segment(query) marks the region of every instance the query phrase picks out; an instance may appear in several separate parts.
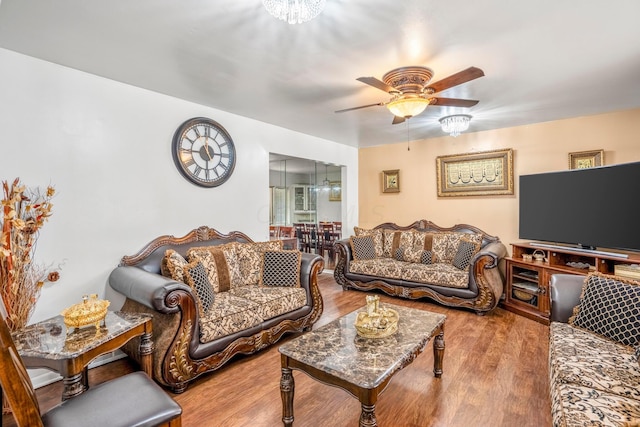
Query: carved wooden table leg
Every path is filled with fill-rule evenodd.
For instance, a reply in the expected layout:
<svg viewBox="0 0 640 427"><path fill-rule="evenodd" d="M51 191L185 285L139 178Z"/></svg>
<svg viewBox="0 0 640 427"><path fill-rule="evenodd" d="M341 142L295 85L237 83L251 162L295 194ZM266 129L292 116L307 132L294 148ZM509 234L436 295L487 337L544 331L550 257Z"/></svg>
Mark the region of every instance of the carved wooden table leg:
<svg viewBox="0 0 640 427"><path fill-rule="evenodd" d="M292 427L294 418L293 413L293 403L295 384L291 369L284 366L286 362L283 357L282 361L283 365L281 369L282 374L280 384L281 395L283 407L283 415L282 420L285 427Z"/></svg>
<svg viewBox="0 0 640 427"><path fill-rule="evenodd" d="M435 377L440 378L443 372L442 365L443 367L443 360L445 347L444 334L444 325L442 325L439 333L435 337L433 344L434 356L434 371Z"/></svg>
<svg viewBox="0 0 640 427"><path fill-rule="evenodd" d="M63 377L63 387L62 400L64 401L79 395L85 391L85 388L83 384L83 376L82 372L77 374L66 377Z"/></svg>
<svg viewBox="0 0 640 427"><path fill-rule="evenodd" d="M152 363L153 345L151 329L151 322L149 322L149 331L141 336L139 347L140 361L142 370L152 379Z"/></svg>
<svg viewBox="0 0 640 427"><path fill-rule="evenodd" d="M378 427L377 421L375 415L375 404L368 405L364 404L361 404L362 410L359 422L359 427Z"/></svg>

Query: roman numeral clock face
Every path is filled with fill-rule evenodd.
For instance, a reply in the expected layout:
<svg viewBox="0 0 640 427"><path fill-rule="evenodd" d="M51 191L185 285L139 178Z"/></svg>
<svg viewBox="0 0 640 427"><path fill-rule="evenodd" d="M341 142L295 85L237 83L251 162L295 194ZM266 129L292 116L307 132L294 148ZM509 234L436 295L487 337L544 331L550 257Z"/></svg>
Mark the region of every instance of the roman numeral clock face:
<svg viewBox="0 0 640 427"><path fill-rule="evenodd" d="M236 157L234 144L228 132L218 123L208 118L193 118L183 123L175 132L172 144L173 159L180 173L188 180L197 185L205 187L215 187L224 183L231 175L235 166Z"/></svg>

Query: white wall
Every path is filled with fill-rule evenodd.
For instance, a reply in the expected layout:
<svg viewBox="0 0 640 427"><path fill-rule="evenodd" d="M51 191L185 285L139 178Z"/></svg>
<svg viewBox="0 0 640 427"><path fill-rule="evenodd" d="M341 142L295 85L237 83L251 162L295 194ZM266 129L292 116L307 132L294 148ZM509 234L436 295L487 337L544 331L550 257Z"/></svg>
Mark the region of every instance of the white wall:
<svg viewBox="0 0 640 427"><path fill-rule="evenodd" d="M111 300L114 309L121 307L122 299L107 287L107 278L122 256L134 253L153 238L163 234L181 235L203 224L225 232L239 229L255 240L268 240L269 191L269 152L346 165L346 186L343 190L342 217L347 227L356 226L358 217L357 149L92 75L5 50L0 48L0 178L10 181L19 176L27 186L54 185L57 191L52 217L42 230L35 260L46 263L64 263L59 281L44 288L31 321L38 321L56 315L64 308L80 300L83 294L96 293ZM173 165L170 148L173 133L183 121L196 116L210 117L224 126L236 142L237 162L234 173L224 185L211 189L196 187L185 180Z"/></svg>

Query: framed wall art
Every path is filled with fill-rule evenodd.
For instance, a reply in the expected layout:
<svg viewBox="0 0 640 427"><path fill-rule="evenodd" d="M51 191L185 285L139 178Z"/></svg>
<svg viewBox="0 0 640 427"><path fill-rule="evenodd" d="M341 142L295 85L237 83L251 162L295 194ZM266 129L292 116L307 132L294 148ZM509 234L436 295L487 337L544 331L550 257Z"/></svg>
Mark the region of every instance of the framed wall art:
<svg viewBox="0 0 640 427"><path fill-rule="evenodd" d="M330 182L329 199L329 201L341 201L341 182L334 181L336 182Z"/></svg>
<svg viewBox="0 0 640 427"><path fill-rule="evenodd" d="M436 157L437 191L439 197L477 196L494 195L514 195L513 160L513 149L504 149L482 152L442 156Z"/></svg>
<svg viewBox="0 0 640 427"><path fill-rule="evenodd" d="M400 192L399 169L394 170L387 170L383 171L383 193L393 193Z"/></svg>
<svg viewBox="0 0 640 427"><path fill-rule="evenodd" d="M580 169L601 166L604 164L604 150L594 150L592 151L586 151L569 153L569 169Z"/></svg>

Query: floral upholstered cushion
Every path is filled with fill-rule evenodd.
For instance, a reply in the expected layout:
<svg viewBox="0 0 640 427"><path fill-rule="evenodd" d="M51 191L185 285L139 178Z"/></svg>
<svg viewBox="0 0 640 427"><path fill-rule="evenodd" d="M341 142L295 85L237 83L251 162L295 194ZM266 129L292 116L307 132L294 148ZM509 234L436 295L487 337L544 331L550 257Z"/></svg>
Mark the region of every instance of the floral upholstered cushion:
<svg viewBox="0 0 640 427"><path fill-rule="evenodd" d="M414 246L417 248L421 248L425 250L431 251L433 246L433 238L435 233L431 232L425 232L415 231Z"/></svg>
<svg viewBox="0 0 640 427"><path fill-rule="evenodd" d="M263 254L266 251L277 251L283 249L283 242L280 240L249 243L237 243L235 246L235 252L241 279L239 281L241 285L258 285L260 278L260 274L262 266Z"/></svg>
<svg viewBox="0 0 640 427"><path fill-rule="evenodd" d="M591 332L564 323L552 322L550 327L549 368L554 426L621 426L628 422L640 418L640 391L638 387L640 380L640 371L633 348L623 345Z"/></svg>
<svg viewBox="0 0 640 427"><path fill-rule="evenodd" d="M188 264L187 260L184 259L179 253L172 249L167 249L163 258L161 262L161 274L166 277L172 278L174 280L181 282L185 282L184 273L184 266Z"/></svg>
<svg viewBox="0 0 640 427"><path fill-rule="evenodd" d="M291 287L287 286L283 287L277 286L264 287L258 286L245 286L233 289L229 292L238 297L250 300L260 305L260 316L265 320L287 313L302 307L306 304L306 290L299 287Z"/></svg>
<svg viewBox="0 0 640 427"><path fill-rule="evenodd" d="M434 262L444 262L451 263L453 260L457 252L461 241L465 240L473 243L482 244L482 235L476 234L456 232L445 232L443 233L434 233L433 238L432 251L434 255Z"/></svg>
<svg viewBox="0 0 640 427"><path fill-rule="evenodd" d="M567 383L573 383L597 389L622 396L640 400L640 390L638 386L640 382L640 368L635 358L633 348L623 345L585 330L564 323L552 322L550 329L550 373L552 380Z"/></svg>
<svg viewBox="0 0 640 427"><path fill-rule="evenodd" d="M435 285L454 288L468 288L469 276L468 271L459 270L452 265L447 263L427 264L412 262L399 261L391 258L377 258L370 260L352 261L349 265L349 269L351 273L367 275L393 279L402 279L406 281Z"/></svg>
<svg viewBox="0 0 640 427"><path fill-rule="evenodd" d="M636 400L594 389L570 384L555 383L551 385L552 417L554 427L610 427L637 426L638 418L640 418L640 403Z"/></svg>
<svg viewBox="0 0 640 427"><path fill-rule="evenodd" d="M217 294L215 299L208 313L200 317L200 341L204 343L209 342L221 337L245 330L249 329L262 323L263 319L261 315L262 306L258 303L245 298L241 298L234 295L229 292L223 292Z"/></svg>
<svg viewBox="0 0 640 427"><path fill-rule="evenodd" d="M640 343L640 282L629 280L624 280L616 276L610 276L595 272L588 275L585 282L579 305L575 307L573 316L569 319L569 323L575 326L586 329L626 345L634 346Z"/></svg>
<svg viewBox="0 0 640 427"><path fill-rule="evenodd" d="M397 230L389 229L383 229L383 250L382 257L388 258L393 257L392 250L394 239Z"/></svg>
<svg viewBox="0 0 640 427"><path fill-rule="evenodd" d="M354 260L349 263L349 269L351 273L399 279L402 278L402 265L405 264L401 261L397 261L391 258L375 258L377 259L363 260Z"/></svg>
<svg viewBox="0 0 640 427"><path fill-rule="evenodd" d="M468 271L457 269L453 265L445 263L428 264L416 263L404 263L401 272L403 280L407 281L461 289L467 288L469 283L469 276Z"/></svg>

